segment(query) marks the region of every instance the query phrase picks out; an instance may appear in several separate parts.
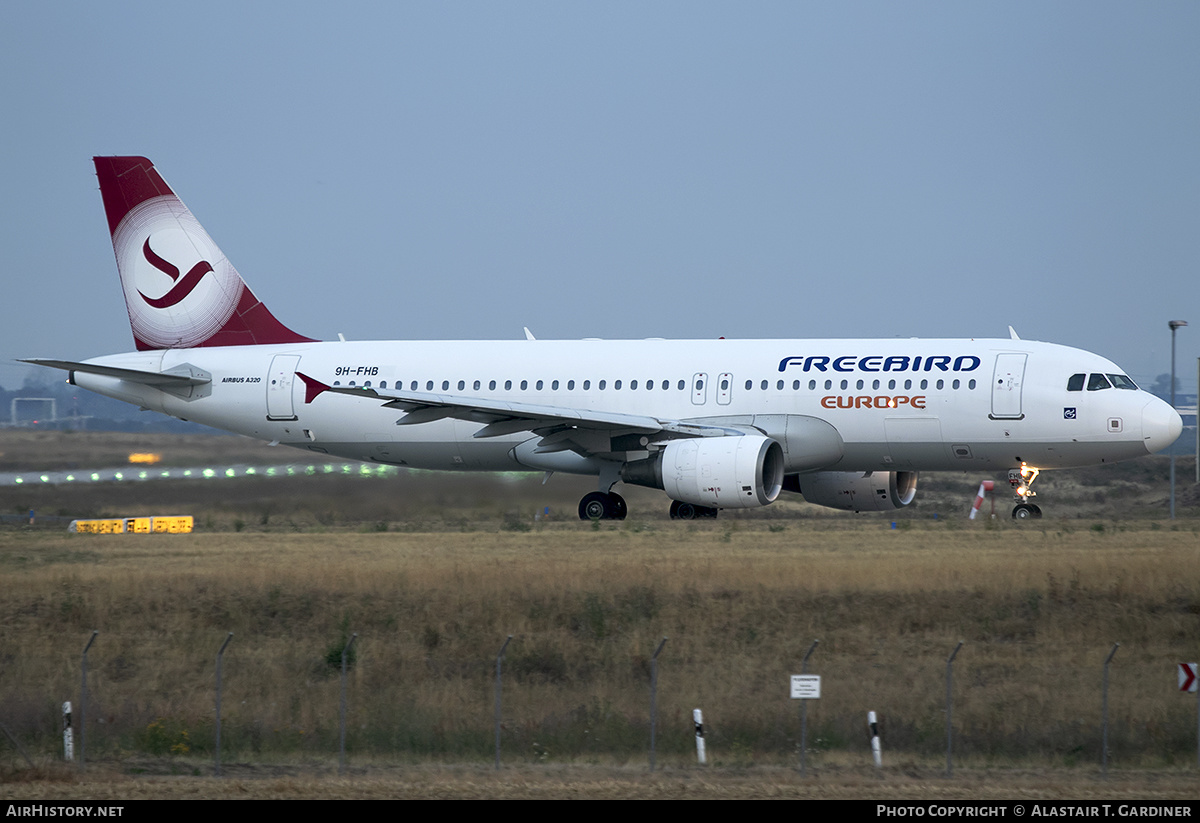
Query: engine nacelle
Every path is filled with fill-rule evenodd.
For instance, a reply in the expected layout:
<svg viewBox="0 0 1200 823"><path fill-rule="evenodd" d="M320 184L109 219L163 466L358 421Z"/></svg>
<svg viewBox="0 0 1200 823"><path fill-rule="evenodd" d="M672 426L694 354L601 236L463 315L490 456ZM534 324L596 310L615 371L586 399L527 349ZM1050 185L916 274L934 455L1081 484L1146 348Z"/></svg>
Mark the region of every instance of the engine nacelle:
<svg viewBox="0 0 1200 823"><path fill-rule="evenodd" d="M784 456L780 443L763 436L747 435L699 438L672 441L659 453L650 458L626 464L621 473L622 479L628 483L662 489L674 500L712 508L752 508L764 506L774 501L781 491L784 477Z"/></svg>
<svg viewBox="0 0 1200 823"><path fill-rule="evenodd" d="M915 498L918 476L917 472L876 471L872 472L819 472L801 475L788 475L784 486L787 490L800 492L808 503L839 509L856 511L885 511L902 508L910 504Z"/></svg>

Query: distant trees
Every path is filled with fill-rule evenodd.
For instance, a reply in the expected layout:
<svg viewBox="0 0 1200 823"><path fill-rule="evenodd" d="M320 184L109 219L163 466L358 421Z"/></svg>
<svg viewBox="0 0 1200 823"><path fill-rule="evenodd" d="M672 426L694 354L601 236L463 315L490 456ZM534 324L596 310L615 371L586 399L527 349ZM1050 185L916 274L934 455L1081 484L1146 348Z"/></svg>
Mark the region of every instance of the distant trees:
<svg viewBox="0 0 1200 823"><path fill-rule="evenodd" d="M1154 384L1147 390L1152 394L1170 402L1171 398L1171 377L1170 373L1164 373L1156 376ZM1178 400L1178 395L1182 393L1180 377L1175 377L1175 392Z"/></svg>

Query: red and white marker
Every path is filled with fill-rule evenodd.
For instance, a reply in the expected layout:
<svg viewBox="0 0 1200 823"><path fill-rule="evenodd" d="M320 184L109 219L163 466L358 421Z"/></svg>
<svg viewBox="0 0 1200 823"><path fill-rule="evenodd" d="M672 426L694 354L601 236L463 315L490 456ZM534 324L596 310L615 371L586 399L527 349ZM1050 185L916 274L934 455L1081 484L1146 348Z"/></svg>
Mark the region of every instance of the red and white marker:
<svg viewBox="0 0 1200 823"><path fill-rule="evenodd" d="M1200 664L1194 663L1180 663L1178 666L1178 681L1179 691L1193 693L1197 692L1197 669Z"/></svg>
<svg viewBox="0 0 1200 823"><path fill-rule="evenodd" d="M975 519L980 507L986 496L986 492L993 491L995 481L989 480L982 481L971 509L969 516L971 520Z"/></svg>

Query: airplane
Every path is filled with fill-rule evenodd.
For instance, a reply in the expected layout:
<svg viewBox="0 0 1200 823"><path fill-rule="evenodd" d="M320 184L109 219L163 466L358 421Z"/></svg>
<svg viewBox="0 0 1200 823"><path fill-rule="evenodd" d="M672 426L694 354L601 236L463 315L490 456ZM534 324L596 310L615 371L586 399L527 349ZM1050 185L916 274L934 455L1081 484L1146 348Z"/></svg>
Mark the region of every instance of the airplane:
<svg viewBox="0 0 1200 823"><path fill-rule="evenodd" d="M372 463L437 470L562 472L597 477L597 488L578 503L580 519L625 519L628 505L613 488L618 482L660 489L671 499L670 517L684 520L770 505L786 490L818 505L853 511L890 511L913 503L920 471L1009 471L1017 498L1013 518L1040 517L1031 486L1040 470L1079 467L1139 457L1165 449L1181 434L1182 419L1170 405L1142 390L1112 361L1081 349L1021 339L1010 329L1009 339L536 340L485 341L321 342L296 333L279 321L257 297L148 159L134 156L93 158L137 351L77 361L33 357L22 361L67 370L71 384L165 414L279 444Z"/></svg>

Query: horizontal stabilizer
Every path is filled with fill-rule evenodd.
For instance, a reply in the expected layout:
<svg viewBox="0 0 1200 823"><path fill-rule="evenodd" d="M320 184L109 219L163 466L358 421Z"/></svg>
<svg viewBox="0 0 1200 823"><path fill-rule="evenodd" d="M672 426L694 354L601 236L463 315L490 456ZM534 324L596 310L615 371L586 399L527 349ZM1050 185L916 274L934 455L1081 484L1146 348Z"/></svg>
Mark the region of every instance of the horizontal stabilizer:
<svg viewBox="0 0 1200 823"><path fill-rule="evenodd" d="M168 372L159 372L115 367L89 363L40 358L21 358L20 362L61 369L73 372L81 372L111 377L145 385L163 388L206 385L211 382L211 377L190 367L181 367Z"/></svg>

